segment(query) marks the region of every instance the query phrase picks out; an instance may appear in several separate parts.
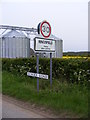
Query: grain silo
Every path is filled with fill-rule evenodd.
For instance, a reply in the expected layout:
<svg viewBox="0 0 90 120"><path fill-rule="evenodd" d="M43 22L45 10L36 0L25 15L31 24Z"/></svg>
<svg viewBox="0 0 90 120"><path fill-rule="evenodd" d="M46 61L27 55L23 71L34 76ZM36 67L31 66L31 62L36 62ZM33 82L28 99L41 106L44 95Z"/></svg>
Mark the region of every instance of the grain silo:
<svg viewBox="0 0 90 120"><path fill-rule="evenodd" d="M61 39L57 39L59 40L56 40L56 45L55 43L56 48L55 46L56 50L55 57L58 58L62 58L63 54L63 46L62 48L63 44L63 41Z"/></svg>
<svg viewBox="0 0 90 120"><path fill-rule="evenodd" d="M30 57L30 39L25 36L23 32L19 32L15 30L12 30L2 36L0 39L0 44L3 46L0 46L0 52L1 50L0 55L0 57L5 58L22 58L26 57L24 58Z"/></svg>
<svg viewBox="0 0 90 120"><path fill-rule="evenodd" d="M0 58L2 58L2 39L0 37Z"/></svg>
<svg viewBox="0 0 90 120"><path fill-rule="evenodd" d="M40 51L35 51L35 38L38 38L46 40L54 40L55 42L54 47L55 53L53 50L52 55L52 57L55 58L62 58L63 54L63 40L59 38L58 38L52 34L51 33L49 37L46 37L38 33L38 30L34 28L30 28L14 26L0 25L0 29L3 30L1 35L0 36L0 58L18 58L22 57L21 58L25 57L26 58L31 56L35 56L37 52L40 54L40 57L45 57L50 58L50 51L45 50L42 51L38 50ZM43 34L47 35L48 33L47 31L45 32L46 29L41 29L43 32ZM8 31L11 31L6 33L6 31L10 30ZM46 25L44 21L43 23ZM30 51L31 49L31 53L30 55ZM47 29L47 26L46 27Z"/></svg>
<svg viewBox="0 0 90 120"><path fill-rule="evenodd" d="M63 54L63 46L62 48L63 44L63 41L60 39L56 40L55 41L55 52L52 53L52 57L55 58L62 58ZM49 55L51 54L47 53L46 52L45 57L49 58L51 56Z"/></svg>

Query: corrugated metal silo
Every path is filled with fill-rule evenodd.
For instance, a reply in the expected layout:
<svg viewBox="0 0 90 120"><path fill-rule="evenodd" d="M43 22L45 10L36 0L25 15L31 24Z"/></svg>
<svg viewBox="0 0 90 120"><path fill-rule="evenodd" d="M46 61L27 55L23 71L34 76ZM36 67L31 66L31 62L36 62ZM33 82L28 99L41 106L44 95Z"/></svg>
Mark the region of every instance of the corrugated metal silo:
<svg viewBox="0 0 90 120"><path fill-rule="evenodd" d="M60 39L61 40L57 39L59 40L55 40L55 52L52 53L52 57L55 58L62 58L63 54L63 41ZM50 57L50 53L46 53L45 57L49 58Z"/></svg>
<svg viewBox="0 0 90 120"><path fill-rule="evenodd" d="M2 41L1 39L2 43L2 58L22 58L27 57L25 58L30 57L30 39L28 38L22 33L15 30L11 30L11 31L2 36Z"/></svg>
<svg viewBox="0 0 90 120"><path fill-rule="evenodd" d="M52 57L55 58L62 58L63 54L63 40L60 40L62 39L55 37L57 36L51 35L51 39L54 39L55 41L55 52L52 53ZM45 57L49 58L50 57L50 53L46 53Z"/></svg>
<svg viewBox="0 0 90 120"><path fill-rule="evenodd" d="M56 58L62 58L63 54L63 41L61 40L56 40L56 46L55 44L56 54Z"/></svg>
<svg viewBox="0 0 90 120"><path fill-rule="evenodd" d="M2 38L0 38L0 58L2 58Z"/></svg>

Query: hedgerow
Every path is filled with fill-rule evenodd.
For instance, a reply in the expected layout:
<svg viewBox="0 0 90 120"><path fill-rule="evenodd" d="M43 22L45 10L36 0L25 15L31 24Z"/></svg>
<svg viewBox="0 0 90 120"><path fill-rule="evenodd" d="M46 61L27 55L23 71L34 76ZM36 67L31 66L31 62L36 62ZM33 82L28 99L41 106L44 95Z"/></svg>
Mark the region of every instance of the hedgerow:
<svg viewBox="0 0 90 120"><path fill-rule="evenodd" d="M67 82L77 83L84 84L84 83L86 84L90 79L90 67L89 69L90 63L90 59L84 58L67 59L57 58L53 58L52 61L52 71L53 79L57 79L62 80L62 81L67 80ZM36 67L37 69L36 62L36 58L19 58L13 59L3 58L2 61L2 70L5 70L11 72L15 74L26 75L28 71L33 72L37 73L36 72ZM39 61L39 73L47 74L50 75L50 59L48 58L40 58Z"/></svg>

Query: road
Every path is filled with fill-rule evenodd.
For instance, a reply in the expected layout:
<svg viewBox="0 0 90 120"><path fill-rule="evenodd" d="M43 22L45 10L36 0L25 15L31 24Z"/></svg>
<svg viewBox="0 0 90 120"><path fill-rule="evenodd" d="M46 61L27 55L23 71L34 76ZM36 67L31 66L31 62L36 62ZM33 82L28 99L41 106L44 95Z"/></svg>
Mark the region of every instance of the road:
<svg viewBox="0 0 90 120"><path fill-rule="evenodd" d="M2 94L0 92L0 120L1 120L2 116Z"/></svg>
<svg viewBox="0 0 90 120"><path fill-rule="evenodd" d="M26 110L15 105L6 101L3 101L3 105L2 114L3 118L44 118L44 116L40 115L28 110Z"/></svg>
<svg viewBox="0 0 90 120"><path fill-rule="evenodd" d="M28 104L24 104L24 102L18 101L8 97L4 96L1 98L3 98L2 103L2 117L5 118L51 118L54 116L51 116L48 114L43 113L43 112L36 109L36 110L32 108L31 104L30 106ZM29 107L31 106L31 108Z"/></svg>
<svg viewBox="0 0 90 120"><path fill-rule="evenodd" d="M67 112L60 113L59 115L56 115L50 110L40 106L36 106L35 104L30 104L29 102L21 101L11 97L3 95L1 96L0 94L0 118L47 118L47 120L51 120L48 118L78 118L78 116L74 115L76 116L67 113Z"/></svg>

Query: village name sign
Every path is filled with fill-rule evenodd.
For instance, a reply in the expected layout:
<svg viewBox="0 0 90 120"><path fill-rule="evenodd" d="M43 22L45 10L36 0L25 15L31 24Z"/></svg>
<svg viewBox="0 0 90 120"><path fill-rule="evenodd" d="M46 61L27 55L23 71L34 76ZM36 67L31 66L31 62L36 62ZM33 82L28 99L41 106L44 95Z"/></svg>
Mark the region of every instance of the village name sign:
<svg viewBox="0 0 90 120"><path fill-rule="evenodd" d="M38 34L42 35L40 36L42 37L35 37L34 42L34 49L37 54L37 73L29 72L27 72L27 74L28 76L37 77L37 92L39 92L39 78L48 79L48 75L43 74L39 74L39 53L44 52L49 52L50 54L50 85L52 85L52 52L55 52L55 40L51 39L50 38L51 32L51 28L50 24L46 21L44 21L38 24L38 26L37 31L38 29Z"/></svg>

